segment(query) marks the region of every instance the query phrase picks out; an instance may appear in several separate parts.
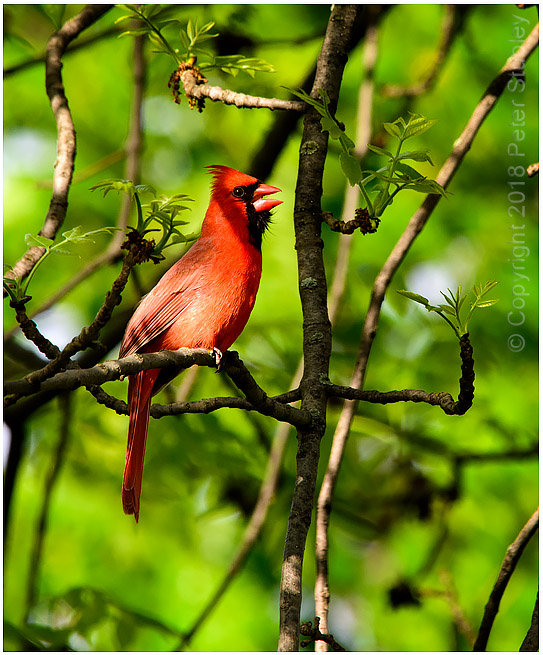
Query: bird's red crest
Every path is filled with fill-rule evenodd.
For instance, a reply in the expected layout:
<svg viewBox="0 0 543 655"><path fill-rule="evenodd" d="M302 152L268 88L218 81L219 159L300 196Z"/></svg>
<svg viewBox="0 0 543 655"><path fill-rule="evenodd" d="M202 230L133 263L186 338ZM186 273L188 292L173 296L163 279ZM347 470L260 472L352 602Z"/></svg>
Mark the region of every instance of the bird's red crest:
<svg viewBox="0 0 543 655"><path fill-rule="evenodd" d="M212 165L206 167L213 176L214 177L213 186L213 192L222 191L229 194L234 187L239 186L247 186L252 184L256 184L260 181L252 176L243 173L234 169L221 165Z"/></svg>

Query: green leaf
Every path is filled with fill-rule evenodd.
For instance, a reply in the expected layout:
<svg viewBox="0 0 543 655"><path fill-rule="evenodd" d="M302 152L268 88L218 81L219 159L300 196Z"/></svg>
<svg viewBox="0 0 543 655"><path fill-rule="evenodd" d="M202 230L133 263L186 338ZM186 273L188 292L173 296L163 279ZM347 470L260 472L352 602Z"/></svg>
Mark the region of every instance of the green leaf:
<svg viewBox="0 0 543 655"><path fill-rule="evenodd" d="M428 130L437 123L437 120L429 120L421 116L420 118L410 122L408 125L404 135L405 140L412 137L422 134Z"/></svg>
<svg viewBox="0 0 543 655"><path fill-rule="evenodd" d="M418 151L409 151L402 153L398 156L398 160L403 160L405 159L422 162L427 161L433 166L434 165L428 153L428 150L420 150Z"/></svg>
<svg viewBox="0 0 543 655"><path fill-rule="evenodd" d="M27 246L32 247L42 247L49 248L54 242L54 240L39 235L27 234L25 236L25 242Z"/></svg>
<svg viewBox="0 0 543 655"><path fill-rule="evenodd" d="M322 131L329 131L330 137L337 140L340 139L343 133L334 119L327 116L322 116L321 121Z"/></svg>
<svg viewBox="0 0 543 655"><path fill-rule="evenodd" d="M340 154L340 161L341 167L351 186L357 185L362 180L362 173L359 162L351 155L343 151Z"/></svg>
<svg viewBox="0 0 543 655"><path fill-rule="evenodd" d="M406 297L411 300L423 305L426 307L430 306L429 300L421 295L405 290L397 290L397 293Z"/></svg>
<svg viewBox="0 0 543 655"><path fill-rule="evenodd" d="M437 194L447 198L447 193L443 187L438 183L434 180L430 180L426 178L422 178L419 180L415 180L404 188L409 189L419 192L420 193Z"/></svg>
<svg viewBox="0 0 543 655"><path fill-rule="evenodd" d="M392 153L377 146L371 144L367 144L367 148L374 153L389 157L389 158L393 158L393 154Z"/></svg>
<svg viewBox="0 0 543 655"><path fill-rule="evenodd" d="M410 166L402 163L401 162L397 162L395 167L396 171L400 171L400 172L405 174L408 178L414 180L419 179L424 177L420 173Z"/></svg>
<svg viewBox="0 0 543 655"><path fill-rule="evenodd" d="M480 308L484 308L489 307L499 302L499 299L485 299L487 300L477 301L476 307Z"/></svg>
<svg viewBox="0 0 543 655"><path fill-rule="evenodd" d="M401 138L402 134L402 132L399 126L395 123L383 123L383 126L386 131L391 135L398 138Z"/></svg>

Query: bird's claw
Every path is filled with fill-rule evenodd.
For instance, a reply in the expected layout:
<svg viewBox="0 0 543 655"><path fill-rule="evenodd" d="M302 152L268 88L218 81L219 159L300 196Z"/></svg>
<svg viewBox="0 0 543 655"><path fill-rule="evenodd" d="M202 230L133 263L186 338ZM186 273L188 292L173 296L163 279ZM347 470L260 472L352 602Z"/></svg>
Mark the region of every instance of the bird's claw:
<svg viewBox="0 0 543 655"><path fill-rule="evenodd" d="M218 372L220 370L223 354L218 348L214 347L211 351L211 353L215 355L215 361Z"/></svg>

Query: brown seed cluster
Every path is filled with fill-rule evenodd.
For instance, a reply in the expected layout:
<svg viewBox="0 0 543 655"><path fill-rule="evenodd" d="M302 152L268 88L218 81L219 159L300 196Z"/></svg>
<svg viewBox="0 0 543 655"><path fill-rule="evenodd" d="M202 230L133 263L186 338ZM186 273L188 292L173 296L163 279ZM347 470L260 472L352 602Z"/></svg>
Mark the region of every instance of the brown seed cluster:
<svg viewBox="0 0 543 655"><path fill-rule="evenodd" d="M193 64L184 61L171 75L168 82L168 86L171 90L175 103L180 104L180 98L182 86L182 74L190 69L196 84L205 84L208 80L203 76L198 68ZM190 108L197 108L199 112L202 112L205 106L205 98L199 98L189 97L188 100Z"/></svg>
<svg viewBox="0 0 543 655"><path fill-rule="evenodd" d="M359 208L355 210L355 216L359 223L359 227L362 234L366 234L375 233L380 223L380 219L376 217L370 218L367 208Z"/></svg>

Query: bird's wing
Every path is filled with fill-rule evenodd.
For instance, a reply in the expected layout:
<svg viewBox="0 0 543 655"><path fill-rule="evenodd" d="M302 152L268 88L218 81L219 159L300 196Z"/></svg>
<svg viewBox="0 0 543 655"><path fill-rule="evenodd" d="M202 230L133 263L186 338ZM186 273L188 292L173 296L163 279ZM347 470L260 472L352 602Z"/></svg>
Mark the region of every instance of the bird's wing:
<svg viewBox="0 0 543 655"><path fill-rule="evenodd" d="M121 346L119 356L124 357L136 353L146 344L153 340L174 323L179 316L193 301L201 288L202 282L199 270L190 266L177 271L177 275L166 275L149 294L144 297L129 322Z"/></svg>

